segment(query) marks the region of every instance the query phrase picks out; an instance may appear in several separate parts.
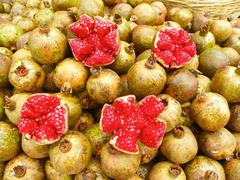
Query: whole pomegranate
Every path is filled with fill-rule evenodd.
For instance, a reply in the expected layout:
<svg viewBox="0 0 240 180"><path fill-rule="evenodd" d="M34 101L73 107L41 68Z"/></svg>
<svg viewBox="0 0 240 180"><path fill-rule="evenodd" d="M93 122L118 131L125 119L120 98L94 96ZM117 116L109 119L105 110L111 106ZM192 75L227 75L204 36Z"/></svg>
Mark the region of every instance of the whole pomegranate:
<svg viewBox="0 0 240 180"><path fill-rule="evenodd" d="M124 18L117 14L115 14L112 18L115 23L117 24L120 38L123 41L128 41L131 33L131 28L129 22Z"/></svg>
<svg viewBox="0 0 240 180"><path fill-rule="evenodd" d="M27 179L31 179L33 176L35 180L44 180L45 178L45 176L43 168L39 160L33 159L29 157L24 154L20 154L8 162L5 168L4 173L3 179L6 180L10 180Z"/></svg>
<svg viewBox="0 0 240 180"><path fill-rule="evenodd" d="M66 92L68 93L75 92L79 92L85 89L86 83L89 75L89 71L88 70L82 63L77 61L73 58L67 58L65 59L56 65L53 75L53 78L54 82L58 88L60 88L62 92Z"/></svg>
<svg viewBox="0 0 240 180"><path fill-rule="evenodd" d="M18 16L22 15L25 9L25 7L22 3L18 2L14 2L11 9L10 14L12 17L17 16Z"/></svg>
<svg viewBox="0 0 240 180"><path fill-rule="evenodd" d="M76 7L78 2L77 0L52 0L51 3L54 11L68 10L68 9L72 7Z"/></svg>
<svg viewBox="0 0 240 180"><path fill-rule="evenodd" d="M14 157L19 153L21 144L21 138L19 133L16 127L3 121L0 121L0 161L7 161L13 158Z"/></svg>
<svg viewBox="0 0 240 180"><path fill-rule="evenodd" d="M225 180L225 175L224 170L222 166L219 162L204 156L196 156L192 161L188 163L184 169L187 179L190 180L203 179L210 180L214 179L221 180Z"/></svg>
<svg viewBox="0 0 240 180"><path fill-rule="evenodd" d="M68 24L69 25L75 21L75 19L73 15L73 14L68 11L56 11L53 16L52 23L52 25L56 27L64 33L66 34L67 32L66 27L67 29Z"/></svg>
<svg viewBox="0 0 240 180"><path fill-rule="evenodd" d="M206 92L210 92L211 90L211 80L207 77L203 75L199 74L198 76L197 74L198 83L197 94L200 94Z"/></svg>
<svg viewBox="0 0 240 180"><path fill-rule="evenodd" d="M24 153L28 156L35 159L39 159L48 157L48 155L49 145L41 145L37 144L34 140L28 139L26 137L22 137L22 139L21 146Z"/></svg>
<svg viewBox="0 0 240 180"><path fill-rule="evenodd" d="M54 168L55 169L61 173L70 175L79 173L84 169L85 169L90 160L92 154L92 150L91 145L89 141L86 136L85 136L81 133L77 131L69 131L66 135L61 138L61 140L56 143L51 145L49 151L50 162Z"/></svg>
<svg viewBox="0 0 240 180"><path fill-rule="evenodd" d="M14 63L14 61L26 58L32 58L31 52L27 49L22 48L18 50L12 55L12 60Z"/></svg>
<svg viewBox="0 0 240 180"><path fill-rule="evenodd" d="M103 172L102 167L101 169L101 164L100 160L96 159L97 158L92 158L88 164L85 170L84 170L79 174L75 175L75 180L87 180L96 179L105 180L109 180L109 179Z"/></svg>
<svg viewBox="0 0 240 180"><path fill-rule="evenodd" d="M214 132L201 131L198 136L198 141L200 150L207 156L215 160L230 159L233 154L234 150L235 152L236 144L236 140L234 136L228 130L224 128L222 128Z"/></svg>
<svg viewBox="0 0 240 180"><path fill-rule="evenodd" d="M168 77L168 79L166 85L166 94L168 94L173 97L181 103L187 102L188 101L195 97L197 93L198 82L197 77L191 70L180 70L182 69L174 71L172 74L171 73Z"/></svg>
<svg viewBox="0 0 240 180"><path fill-rule="evenodd" d="M228 122L230 118L230 112L228 104L225 98L222 96L216 93L208 92L204 92L206 93L199 94L193 101L191 105L191 117L203 130L208 131L215 131L224 127Z"/></svg>
<svg viewBox="0 0 240 180"><path fill-rule="evenodd" d="M186 180L186 176L183 170L179 165L171 163L172 162L164 161L163 161L158 163L153 166L148 177L149 180L158 180L164 177L165 179L174 180L172 179L182 180Z"/></svg>
<svg viewBox="0 0 240 180"><path fill-rule="evenodd" d="M159 99L165 103L165 107L163 111L158 117L158 118L162 119L166 122L167 126L166 132L168 132L170 131L178 125L179 125L179 122L182 112L181 104L175 99L169 95L165 94L162 94L156 97L160 98Z"/></svg>
<svg viewBox="0 0 240 180"><path fill-rule="evenodd" d="M230 22L226 20L216 20L211 23L210 31L214 34L214 35L217 42L220 43L225 41L231 36L232 32L232 26Z"/></svg>
<svg viewBox="0 0 240 180"><path fill-rule="evenodd" d="M193 15L190 9L186 8L181 8L173 7L171 10L171 7L168 11L168 18L173 21L177 22L183 29L189 28L193 19Z"/></svg>
<svg viewBox="0 0 240 180"><path fill-rule="evenodd" d="M239 69L235 67L231 66L226 66L217 70L212 79L211 87L212 91L213 91L220 94L225 97L228 102L231 103L235 103L240 102L240 89L238 88L240 84L240 80Z"/></svg>
<svg viewBox="0 0 240 180"><path fill-rule="evenodd" d="M58 62L64 58L66 52L67 44L67 40L64 34L59 30L57 28L46 25L43 25L33 30L29 38L28 45L28 47L35 61L41 64L53 64Z"/></svg>
<svg viewBox="0 0 240 180"><path fill-rule="evenodd" d="M131 177L132 176L136 173L138 168L140 164L141 159L141 155L139 154L127 154L116 150L111 147L109 143L108 143L104 145L101 151L101 166L104 173L109 177L121 180L126 180L126 179Z"/></svg>
<svg viewBox="0 0 240 180"><path fill-rule="evenodd" d="M35 13L35 14L33 18L34 21L38 26L49 25L52 23L53 15L54 15L54 11L52 9L48 8L44 8L39 10Z"/></svg>
<svg viewBox="0 0 240 180"><path fill-rule="evenodd" d="M20 36L18 39L16 43L16 47L18 50L27 49L28 44L28 40L31 33L31 31L29 32L27 32Z"/></svg>
<svg viewBox="0 0 240 180"><path fill-rule="evenodd" d="M97 107L98 105L98 103L90 97L89 92L88 94L87 90L84 90L84 91L78 94L78 98L80 99L80 102L82 109L93 109Z"/></svg>
<svg viewBox="0 0 240 180"><path fill-rule="evenodd" d="M130 91L135 94L138 98L142 98L148 95L158 95L162 90L166 82L167 77L165 71L160 65L155 62L154 57L150 57L150 58L140 61L134 64L129 70L127 74L127 80Z"/></svg>
<svg viewBox="0 0 240 180"><path fill-rule="evenodd" d="M58 179L63 180L73 180L73 177L71 175L63 174L55 170L52 165L50 161L51 160L47 160L45 163L45 167L44 165L46 177L49 180L54 180Z"/></svg>
<svg viewBox="0 0 240 180"><path fill-rule="evenodd" d="M119 3L114 6L111 11L111 15L115 16L113 15L117 14L126 19L126 20L130 20L129 19L131 15L131 12L133 8L132 7L130 4L126 3L122 2L124 3Z"/></svg>
<svg viewBox="0 0 240 180"><path fill-rule="evenodd" d="M59 89L54 82L53 76L54 74L55 66L53 65L42 65L42 67L45 73L45 81L43 87L46 91L51 92L58 92L59 90Z"/></svg>
<svg viewBox="0 0 240 180"><path fill-rule="evenodd" d="M231 131L240 132L240 107L237 103L236 105L230 107L230 110L231 114L230 119L227 125L227 128L231 130Z"/></svg>
<svg viewBox="0 0 240 180"><path fill-rule="evenodd" d="M43 70L40 65L35 62L31 57L26 57L28 58L24 58L13 61L13 63L11 64L8 77L9 81L13 87L20 90L21 91L34 91L39 89L43 86L45 78L45 74Z"/></svg>
<svg viewBox="0 0 240 180"><path fill-rule="evenodd" d="M179 164L184 164L188 162L193 159L196 155L198 151L198 146L197 141L191 130L187 127L183 126L179 126L175 128L171 131L172 132L167 133L164 138L161 146L160 149L163 155L168 159L173 162ZM184 147L188 147L187 149Z"/></svg>
<svg viewBox="0 0 240 180"><path fill-rule="evenodd" d="M158 150L155 148L151 148L147 146L140 142L139 141L138 145L141 155L141 164L146 164L150 162L157 156Z"/></svg>
<svg viewBox="0 0 240 180"><path fill-rule="evenodd" d="M240 35L236 34L238 35L233 35L228 39L224 45L226 46L224 47L231 47L235 49L239 54L240 52Z"/></svg>
<svg viewBox="0 0 240 180"><path fill-rule="evenodd" d="M120 93L121 89L120 78L117 73L109 69L104 69L100 70L96 70L95 72L91 72L92 74L88 79L87 81L86 88L89 95L92 99L101 104L108 103L112 102Z"/></svg>
<svg viewBox="0 0 240 180"><path fill-rule="evenodd" d="M14 124L14 125L18 125L17 124L20 118L21 112L22 107L23 105L27 100L30 96L32 94L28 93L18 93L20 94L15 94L12 96L11 97L5 96L5 103L4 107L5 109L5 113L10 122Z"/></svg>
<svg viewBox="0 0 240 180"><path fill-rule="evenodd" d="M124 74L120 76L121 80L121 91L120 96L124 96L130 94L131 94L128 84L127 79L127 74Z"/></svg>
<svg viewBox="0 0 240 180"><path fill-rule="evenodd" d="M200 30L201 29L201 25L202 26L208 22L212 21L209 19L207 14L205 13L201 13L197 12L193 14L192 28L191 28L193 32L196 32Z"/></svg>
<svg viewBox="0 0 240 180"><path fill-rule="evenodd" d="M91 128L89 127L94 124L94 118L92 114L88 112L84 111L83 111L80 116L76 123L74 125L72 129L75 130L81 131L81 132L87 129L87 128Z"/></svg>
<svg viewBox="0 0 240 180"><path fill-rule="evenodd" d="M240 178L240 160L238 159L232 159L230 160L225 162L223 165L225 171L226 177L227 180L235 180Z"/></svg>
<svg viewBox="0 0 240 180"><path fill-rule="evenodd" d="M115 71L119 74L122 74L127 73L130 68L135 62L136 55L134 49L134 45L132 44L130 44L124 41L121 41L121 48L119 53L116 57L114 63L109 66L109 67Z"/></svg>
<svg viewBox="0 0 240 180"><path fill-rule="evenodd" d="M12 61L11 57L4 55L0 52L0 86L1 88L6 87L9 85L8 79L8 75L9 71Z"/></svg>
<svg viewBox="0 0 240 180"><path fill-rule="evenodd" d="M226 48L222 48L223 53L228 57L229 61L229 65L232 66L238 66L238 65L240 61L240 55L234 48L230 47L224 47Z"/></svg>
<svg viewBox="0 0 240 180"><path fill-rule="evenodd" d="M167 14L167 9L164 4L164 3L159 1L155 1L151 3L151 7L157 12L157 15L155 20L155 22L156 20L155 25L160 25L164 23L165 22L166 12Z"/></svg>
<svg viewBox="0 0 240 180"><path fill-rule="evenodd" d="M88 0L90 1L82 0L78 0L78 6L77 4L78 12L78 16L83 15L81 14L85 14L88 15L92 17L97 16L103 16L104 12L104 4L103 0Z"/></svg>

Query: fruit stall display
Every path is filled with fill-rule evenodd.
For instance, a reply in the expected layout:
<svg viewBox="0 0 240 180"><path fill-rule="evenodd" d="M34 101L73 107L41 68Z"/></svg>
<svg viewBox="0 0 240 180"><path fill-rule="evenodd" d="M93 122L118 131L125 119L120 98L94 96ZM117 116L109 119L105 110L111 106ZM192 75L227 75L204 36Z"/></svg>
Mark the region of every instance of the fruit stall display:
<svg viewBox="0 0 240 180"><path fill-rule="evenodd" d="M194 5L193 1L164 0L160 1L148 0L2 0L0 4L0 180L163 180L240 180L240 34L239 1L228 1L215 2L215 6L203 0Z"/></svg>

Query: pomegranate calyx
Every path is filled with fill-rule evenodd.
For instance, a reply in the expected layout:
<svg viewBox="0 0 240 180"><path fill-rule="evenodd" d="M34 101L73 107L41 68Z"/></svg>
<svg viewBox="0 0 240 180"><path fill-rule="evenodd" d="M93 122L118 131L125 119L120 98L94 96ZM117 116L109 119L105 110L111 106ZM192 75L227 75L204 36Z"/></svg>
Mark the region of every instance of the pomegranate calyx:
<svg viewBox="0 0 240 180"><path fill-rule="evenodd" d="M110 21L98 16L92 18L86 15L82 15L77 22L75 22L69 25L70 30L77 38L72 38L68 40L70 46L75 59L83 63L85 66L90 67L103 66L108 65L113 63L115 59L114 57L120 52L120 41L119 32L116 24Z"/></svg>
<svg viewBox="0 0 240 180"><path fill-rule="evenodd" d="M68 110L66 106L61 104L59 98L45 93L38 93L29 97L27 101L22 106L20 119L17 125L18 125L19 132L23 135L28 139L34 139L36 143L41 145L44 144L51 144L59 140L64 133L68 130Z"/></svg>
<svg viewBox="0 0 240 180"><path fill-rule="evenodd" d="M136 105L136 97L133 95L126 96L120 97L115 100L112 105L105 104L102 110L100 122L100 127L101 131L106 132L112 132L113 134L110 143L114 148L122 152L130 154L135 154L139 153L139 149L137 144L138 138L145 145L152 148L158 148L160 145L164 134L166 129L166 125L164 121L157 120L158 115L162 112L164 108L164 104L158 99L154 96L147 96Z"/></svg>

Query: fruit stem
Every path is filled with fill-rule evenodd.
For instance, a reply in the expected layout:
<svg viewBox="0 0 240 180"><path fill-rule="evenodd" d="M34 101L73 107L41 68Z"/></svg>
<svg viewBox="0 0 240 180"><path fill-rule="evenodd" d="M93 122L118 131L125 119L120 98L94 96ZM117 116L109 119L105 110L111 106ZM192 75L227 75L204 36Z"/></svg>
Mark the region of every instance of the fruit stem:
<svg viewBox="0 0 240 180"><path fill-rule="evenodd" d="M175 128L174 127L173 132L175 137L178 138L182 138L184 135L184 129L180 126Z"/></svg>
<svg viewBox="0 0 240 180"><path fill-rule="evenodd" d="M181 167L180 169L179 165L176 164L172 165L169 169L169 174L174 177L175 177L179 176L181 172Z"/></svg>
<svg viewBox="0 0 240 180"><path fill-rule="evenodd" d="M204 36L209 32L210 28L210 21L208 21L200 27L200 35L203 36Z"/></svg>
<svg viewBox="0 0 240 180"><path fill-rule="evenodd" d="M50 8L51 7L50 3L46 0L44 1L43 2L45 8Z"/></svg>
<svg viewBox="0 0 240 180"><path fill-rule="evenodd" d="M5 101L4 108L10 110L10 111L14 111L16 108L16 102L12 101L8 96L5 96Z"/></svg>
<svg viewBox="0 0 240 180"><path fill-rule="evenodd" d="M19 165L13 168L14 174L15 177L19 178L23 177L26 173L26 167L24 166Z"/></svg>
<svg viewBox="0 0 240 180"><path fill-rule="evenodd" d="M148 59L146 63L145 62L145 66L149 69L153 69L155 67L156 61L155 57L151 55Z"/></svg>
<svg viewBox="0 0 240 180"><path fill-rule="evenodd" d="M60 91L62 91L60 92L66 94L64 95L68 95L72 94L72 90L71 83L69 82L64 82L62 86Z"/></svg>
<svg viewBox="0 0 240 180"><path fill-rule="evenodd" d="M122 19L120 15L119 14L115 14L114 17L114 22L117 24L121 24L122 23Z"/></svg>
<svg viewBox="0 0 240 180"><path fill-rule="evenodd" d="M138 21L137 20L137 16L133 15L132 15L129 20L129 21L134 22Z"/></svg>
<svg viewBox="0 0 240 180"><path fill-rule="evenodd" d="M72 143L65 139L61 142L60 141L60 145L59 148L62 153L66 153L70 151L72 148Z"/></svg>
<svg viewBox="0 0 240 180"><path fill-rule="evenodd" d="M18 76L23 77L27 75L28 74L28 70L27 69L24 65L23 62L21 65L16 68L15 72Z"/></svg>
<svg viewBox="0 0 240 180"><path fill-rule="evenodd" d="M39 29L40 27L40 32L45 33L47 34L50 30L50 26L47 24L42 24L44 25L40 25Z"/></svg>
<svg viewBox="0 0 240 180"><path fill-rule="evenodd" d="M205 180L218 180L219 178L217 173L211 170L208 170L205 174Z"/></svg>
<svg viewBox="0 0 240 180"><path fill-rule="evenodd" d="M91 67L90 69L90 73L93 75L97 75L101 72L102 68L103 67Z"/></svg>
<svg viewBox="0 0 240 180"><path fill-rule="evenodd" d="M129 54L133 54L134 52L134 44L132 43L130 43L130 45L126 47L125 46L125 51Z"/></svg>

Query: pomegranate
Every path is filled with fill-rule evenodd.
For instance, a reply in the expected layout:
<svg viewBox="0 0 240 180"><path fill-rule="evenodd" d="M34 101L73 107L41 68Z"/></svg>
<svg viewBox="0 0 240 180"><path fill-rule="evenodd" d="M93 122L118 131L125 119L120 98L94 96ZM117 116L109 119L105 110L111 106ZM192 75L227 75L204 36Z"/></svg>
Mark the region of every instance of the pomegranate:
<svg viewBox="0 0 240 180"><path fill-rule="evenodd" d="M199 59L199 70L205 75L211 78L212 78L214 74L218 69L223 67L229 65L230 62L227 55L220 49L216 48L208 48L200 54Z"/></svg>
<svg viewBox="0 0 240 180"><path fill-rule="evenodd" d="M135 102L136 100L134 95L130 95L117 98L112 105L105 104L102 109L100 123L100 129L104 132L113 132L112 139L111 137L110 144L112 145L118 150L126 153L135 154L139 152L139 149L137 143L138 137L143 144L151 148L157 149L161 144L162 139L166 129L166 123L162 120L156 119L159 114L163 111L164 107L164 103L160 100L153 96L148 96L143 99L135 107Z"/></svg>
<svg viewBox="0 0 240 180"><path fill-rule="evenodd" d="M171 74L168 77L168 79L166 85L166 94L168 94L173 97L181 103L187 102L188 101L195 97L197 93L198 82L197 77L195 74L195 71L189 70L184 70L180 69L180 70L175 71Z"/></svg>
<svg viewBox="0 0 240 180"><path fill-rule="evenodd" d="M0 55L2 55L7 56L11 58L13 54L13 52L9 49L5 47L0 47Z"/></svg>
<svg viewBox="0 0 240 180"><path fill-rule="evenodd" d="M97 107L98 105L98 103L90 97L87 91L88 90L84 90L84 91L78 94L78 96L80 100L81 107L84 109L93 109Z"/></svg>
<svg viewBox="0 0 240 180"><path fill-rule="evenodd" d="M192 27L193 28L191 28L193 32L195 32L200 31L201 27L205 24L211 21L208 17L209 16L205 13L201 13L197 12L193 14Z"/></svg>
<svg viewBox="0 0 240 180"><path fill-rule="evenodd" d="M112 134L108 133L101 132L100 128L98 123L91 125L84 130L84 134L88 139L90 142L92 146L93 155L97 156L96 157L100 156L101 150L104 144L110 139L111 135Z"/></svg>
<svg viewBox="0 0 240 180"><path fill-rule="evenodd" d="M18 50L13 54L12 59L13 62L17 60L19 60L27 58L32 58L31 52L29 50L25 49L20 49Z"/></svg>
<svg viewBox="0 0 240 180"><path fill-rule="evenodd" d="M226 48L222 48L222 52L228 57L229 61L229 65L232 66L238 66L238 65L240 61L240 55L234 48L230 47L224 47Z"/></svg>
<svg viewBox="0 0 240 180"><path fill-rule="evenodd" d="M119 54L116 56L115 61L114 63L109 66L112 69L119 74L122 74L127 73L130 68L135 62L136 54L135 56L134 45L132 44L130 44L124 41L121 41L121 48Z"/></svg>
<svg viewBox="0 0 240 180"><path fill-rule="evenodd" d="M65 59L59 63L57 65L54 71L53 76L53 80L57 87L61 89L62 92L72 93L73 92L78 92L83 91L86 85L87 80L89 75L89 71L88 70L82 63L77 61L73 58L67 58Z"/></svg>
<svg viewBox="0 0 240 180"><path fill-rule="evenodd" d="M230 119L227 125L227 128L231 130L232 131L240 132L240 106L237 104L235 105L231 107L230 106L230 110L231 114Z"/></svg>
<svg viewBox="0 0 240 180"><path fill-rule="evenodd" d="M214 35L210 32L209 33L210 27L210 22L206 22L208 23L203 24L200 29L200 30L196 32L193 34L192 35L192 42L193 40L196 44L198 54L200 54L205 50L209 48L212 48L215 44L215 39Z"/></svg>
<svg viewBox="0 0 240 180"><path fill-rule="evenodd" d="M104 4L103 0L88 0L90 1L82 0L78 0L78 7L77 5L78 11L78 16L80 16L84 14L86 14L92 17L97 16L103 16L104 14Z"/></svg>
<svg viewBox="0 0 240 180"><path fill-rule="evenodd" d="M197 70L199 66L199 58L197 55L193 57L192 58L189 63L183 66L182 69L191 70L192 69Z"/></svg>
<svg viewBox="0 0 240 180"><path fill-rule="evenodd" d="M138 168L140 164L141 159L141 155L139 154L128 154L118 151L110 146L110 144L106 143L103 147L101 151L101 166L103 171L107 176L115 179L124 180L131 177L132 176L136 173Z"/></svg>
<svg viewBox="0 0 240 180"><path fill-rule="evenodd" d="M14 2L11 9L10 14L12 17L17 16L21 16L23 13L25 9L25 6L22 4L18 2Z"/></svg>
<svg viewBox="0 0 240 180"><path fill-rule="evenodd" d="M5 96L5 106L4 104L5 113L10 122L14 124L14 125L18 125L17 124L20 118L21 110L23 105L27 100L30 96L32 94L28 93L21 93L10 96L12 97Z"/></svg>
<svg viewBox="0 0 240 180"><path fill-rule="evenodd" d="M109 5L110 6L117 5L115 4L121 3L125 3L128 1L126 0L103 0L105 4Z"/></svg>
<svg viewBox="0 0 240 180"><path fill-rule="evenodd" d="M234 152L236 147L236 140L234 136L228 130L224 128L222 128L214 132L201 131L199 134L198 141L200 150L207 156L215 160L230 159Z"/></svg>
<svg viewBox="0 0 240 180"><path fill-rule="evenodd" d="M85 130L90 127L90 126L94 124L94 118L91 113L84 111L83 111L80 116L76 123L74 125L72 129L77 131L81 131L81 132Z"/></svg>
<svg viewBox="0 0 240 180"><path fill-rule="evenodd" d="M25 6L28 8L38 8L40 6L41 0L29 0L27 1Z"/></svg>
<svg viewBox="0 0 240 180"><path fill-rule="evenodd" d="M193 132L194 134L195 135L194 131L193 131L192 126L194 122L191 118L190 115L190 110L191 104L190 102L186 102L182 104L181 105L182 109L182 113L180 118L179 121L178 125L181 125L189 127Z"/></svg>
<svg viewBox="0 0 240 180"><path fill-rule="evenodd" d="M238 159L231 159L233 160L226 161L223 165L225 171L226 177L227 180L235 180L240 178L240 160Z"/></svg>
<svg viewBox="0 0 240 180"><path fill-rule="evenodd" d="M35 94L29 97L27 101L22 106L20 119L18 123L19 132L28 139L33 139L36 143L41 145L54 143L59 140L62 135L67 131L68 127L67 121L68 112L66 106L62 105L59 98L47 94L39 93L40 94Z"/></svg>
<svg viewBox="0 0 240 180"><path fill-rule="evenodd" d="M150 163L144 164L140 164L139 168L138 169L136 174L140 177L144 179L147 179L151 169L153 165L153 164L151 161Z"/></svg>
<svg viewBox="0 0 240 180"><path fill-rule="evenodd" d="M0 161L7 161L11 159L17 155L20 151L21 145L21 138L19 133L16 127L7 123L3 121L0 121L0 132L1 136L0 141Z"/></svg>
<svg viewBox="0 0 240 180"><path fill-rule="evenodd" d="M166 12L167 14L167 9L163 3L164 2L156 1L152 3L151 2L151 6L157 13L157 15L155 20L155 22L156 20L155 25L160 25L164 23L165 22Z"/></svg>
<svg viewBox="0 0 240 180"><path fill-rule="evenodd" d="M235 67L231 66L225 66L227 67L223 67L216 71L212 79L211 87L212 91L216 92L220 94L225 97L228 102L233 103L240 102L240 89L238 88L240 84L240 80L239 69Z"/></svg>
<svg viewBox="0 0 240 180"><path fill-rule="evenodd" d="M45 167L44 165L46 177L49 180L54 180L58 179L61 180L59 179L66 180L73 180L73 177L69 175L65 174L62 174L54 169L50 161L51 160L47 160L45 163Z"/></svg>
<svg viewBox="0 0 240 180"><path fill-rule="evenodd" d="M52 23L52 25L56 27L64 33L66 34L67 32L66 27L67 29L68 24L69 25L75 21L75 19L73 15L73 14L68 11L56 11L53 16Z"/></svg>
<svg viewBox="0 0 240 180"><path fill-rule="evenodd" d="M131 94L128 84L127 79L127 74L124 74L120 76L121 80L121 91L120 96L123 96Z"/></svg>
<svg viewBox="0 0 240 180"><path fill-rule="evenodd" d="M4 99L4 95L1 91L0 94L0 120L4 120L2 119L5 117L4 106L4 102L5 104ZM1 90L2 92L2 89Z"/></svg>
<svg viewBox="0 0 240 180"><path fill-rule="evenodd" d="M64 34L59 30L57 28L46 25L39 27L32 31L31 35L30 35L28 43L28 47L35 61L41 64L53 64L58 62L64 58L66 52L67 44L67 40Z"/></svg>
<svg viewBox="0 0 240 180"><path fill-rule="evenodd" d="M211 80L207 77L203 75L199 74L198 76L197 74L198 83L197 94L205 93L206 92L210 92L211 90Z"/></svg>
<svg viewBox="0 0 240 180"><path fill-rule="evenodd" d="M191 27L191 23L193 19L193 15L190 9L186 8L177 8L173 10L173 15L172 13L169 17L169 19L176 22L184 29L190 28ZM171 8L168 10L171 11Z"/></svg>
<svg viewBox="0 0 240 180"><path fill-rule="evenodd" d="M73 175L71 174L76 174L80 173L83 169L85 169L90 160L92 154L92 150L91 145L89 141L86 136L84 136L81 132L75 131L69 131L66 135L61 138L61 140L56 143L51 145L49 151L49 153L50 161L54 169L62 174Z"/></svg>
<svg viewBox="0 0 240 180"><path fill-rule="evenodd" d="M113 7L111 11L111 15L115 16L113 15L117 14L126 19L126 20L130 20L128 19L130 18L132 9L133 9L131 5L127 3L119 3L117 4Z"/></svg>
<svg viewBox="0 0 240 180"><path fill-rule="evenodd" d="M208 92L204 92L206 93L199 94L193 101L191 105L191 117L198 125L201 128L206 131L216 131L224 127L228 122L230 118L230 112L228 104L225 98L222 96L216 93Z"/></svg>
<svg viewBox="0 0 240 180"><path fill-rule="evenodd" d="M29 18L21 18L20 20L14 23L13 21L14 25L15 24L21 29L25 32L28 32L33 30L36 26L33 20Z"/></svg>
<svg viewBox="0 0 240 180"><path fill-rule="evenodd" d="M0 86L1 88L6 87L9 85L8 76L8 75L12 61L11 57L5 55L0 52Z"/></svg>
<svg viewBox="0 0 240 180"><path fill-rule="evenodd" d="M75 175L75 180L89 180L94 179L98 180L96 179L105 180L109 180L109 178L104 174L102 169L101 167L101 163L98 159L92 158L87 166L85 170L84 170L79 174Z"/></svg>
<svg viewBox="0 0 240 180"><path fill-rule="evenodd" d="M157 32L154 42L153 53L153 54L162 65L167 68L178 68L183 66L189 63L196 54L196 47L195 43L190 41L191 37L190 34L183 30L184 29L168 28L164 28Z"/></svg>
<svg viewBox="0 0 240 180"><path fill-rule="evenodd" d="M136 58L136 62L146 59L150 58L152 53L151 49L148 49L139 54Z"/></svg>
<svg viewBox="0 0 240 180"><path fill-rule="evenodd" d="M155 58L151 56L150 58L140 61L134 64L129 70L127 74L127 80L130 91L134 94L139 98L142 98L148 95L158 95L162 90L166 82L167 78L166 72L165 71L160 65L155 62Z"/></svg>
<svg viewBox="0 0 240 180"><path fill-rule="evenodd" d="M140 3L133 9L131 14L130 21L136 22L137 24L142 25L155 25L156 23L156 17L158 16L157 12L153 9L151 5L147 3Z"/></svg>
<svg viewBox="0 0 240 180"><path fill-rule="evenodd" d="M186 180L186 176L183 170L179 165L171 163L172 162L164 161L163 161L158 163L153 166L148 177L149 180L158 180L164 177L165 178L170 180L173 179L182 180Z"/></svg>
<svg viewBox="0 0 240 180"><path fill-rule="evenodd" d="M119 34L117 30L117 25L111 22L100 17L96 17L92 19L88 16L84 15L80 16L80 20L74 23L69 26L70 30L73 34L77 36L77 38L73 38L69 39L69 43L72 50L74 56L77 60L82 62L85 65L89 67L96 66L100 66L107 65L113 63L115 56L119 53L120 47Z"/></svg>
<svg viewBox="0 0 240 180"><path fill-rule="evenodd" d="M54 11L68 10L68 9L72 7L76 7L78 2L77 0L52 0L51 3Z"/></svg>
<svg viewBox="0 0 240 180"><path fill-rule="evenodd" d="M0 46L3 46L8 48L15 49L17 39L23 34L23 30L21 29L17 26L11 23L1 23L0 26Z"/></svg>
<svg viewBox="0 0 240 180"><path fill-rule="evenodd" d="M10 67L9 73L8 77L9 81L13 87L22 91L34 91L39 89L43 86L45 78L45 74L43 70L40 65L39 65L30 57L25 57L27 58L23 58L16 60L14 60Z"/></svg>
<svg viewBox="0 0 240 180"><path fill-rule="evenodd" d="M28 47L28 40L31 33L32 32L27 32L25 33L19 37L16 43L16 47L18 50L25 49L25 51Z"/></svg>
<svg viewBox="0 0 240 180"><path fill-rule="evenodd" d="M24 153L28 156L35 159L39 159L48 157L48 153L49 145L41 145L37 144L34 140L28 139L26 137L22 137L22 139L21 146Z"/></svg>
<svg viewBox="0 0 240 180"><path fill-rule="evenodd" d="M135 47L137 52L139 53L145 50L150 49L151 49L154 38L156 34L156 29L154 27L147 25L137 25L132 31L132 42L134 43L134 47Z"/></svg>
<svg viewBox="0 0 240 180"><path fill-rule="evenodd" d="M54 14L54 11L52 9L48 8L44 8L39 10L35 13L35 14L33 19L34 21L38 26L49 25L52 23L52 19Z"/></svg>
<svg viewBox="0 0 240 180"><path fill-rule="evenodd" d="M82 110L81 106L80 101L77 97L73 95L69 95L64 93L55 93L57 94L53 94L60 99L61 103L62 104L63 104L67 107L68 111L68 127L70 128L74 126L77 121L80 117Z"/></svg>
<svg viewBox="0 0 240 180"><path fill-rule="evenodd" d="M153 0L127 0L130 5L134 7L141 3L149 3L149 5L152 1L153 3Z"/></svg>
<svg viewBox="0 0 240 180"><path fill-rule="evenodd" d="M191 130L188 127L184 126L178 126L171 131L172 132L167 133L163 139L162 145L160 149L163 155L169 160L175 163L180 164L184 164L188 162L193 159L196 155L198 151L198 146L197 141ZM184 147L188 147L187 149Z"/></svg>
<svg viewBox="0 0 240 180"><path fill-rule="evenodd" d="M0 13L0 17L1 23L6 22L4 23L11 22L12 18L10 15L11 14L4 13Z"/></svg>
<svg viewBox="0 0 240 180"><path fill-rule="evenodd" d="M120 82L120 78L117 74L117 73L109 69L105 69L101 70L97 69L92 69L97 71L91 73L93 74L88 78L86 86L87 91L90 97L91 98L98 103L102 104L111 102L120 94L121 88Z"/></svg>
<svg viewBox="0 0 240 180"><path fill-rule="evenodd" d="M113 17L113 21L117 24L120 38L123 41L128 41L131 33L131 28L129 22L124 18L117 14L116 13Z"/></svg>
<svg viewBox="0 0 240 180"><path fill-rule="evenodd" d="M29 157L24 154L20 154L8 162L5 168L4 173L3 179L6 180L28 179L31 179L33 176L35 180L44 180L45 178L45 176L43 168L39 160L33 159Z"/></svg>
<svg viewBox="0 0 240 180"><path fill-rule="evenodd" d="M235 153L236 157L239 158L240 148L240 133L233 133L234 136L236 140L236 144Z"/></svg>
<svg viewBox="0 0 240 180"><path fill-rule="evenodd" d="M212 159L208 158L204 156L196 156L192 161L188 163L184 169L187 179L190 180L202 179L211 180L225 180L225 175L224 170L220 163Z"/></svg>
<svg viewBox="0 0 240 180"><path fill-rule="evenodd" d="M231 36L232 32L232 26L230 22L226 20L216 20L211 23L210 31L214 34L214 35L217 42L220 43L225 41Z"/></svg>
<svg viewBox="0 0 240 180"><path fill-rule="evenodd" d="M37 8L26 8L22 15L22 16L27 18L34 19L35 14L40 10Z"/></svg>
<svg viewBox="0 0 240 180"><path fill-rule="evenodd" d="M158 118L163 119L166 123L167 127L166 132L168 132L175 128L179 123L179 120L181 116L182 112L181 104L175 99L172 97L166 94L162 94L158 96L157 96L161 101L165 103L165 107L163 111L158 117Z"/></svg>

